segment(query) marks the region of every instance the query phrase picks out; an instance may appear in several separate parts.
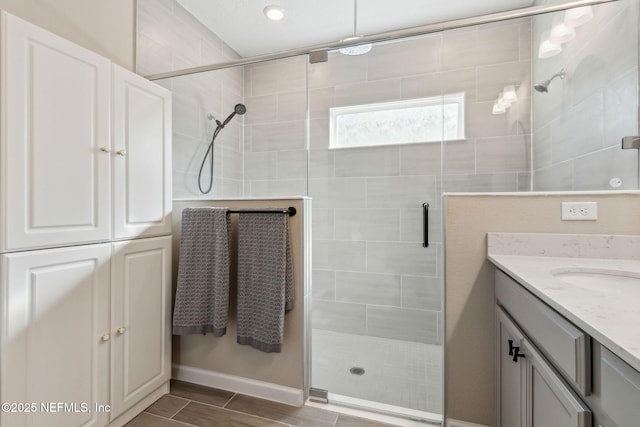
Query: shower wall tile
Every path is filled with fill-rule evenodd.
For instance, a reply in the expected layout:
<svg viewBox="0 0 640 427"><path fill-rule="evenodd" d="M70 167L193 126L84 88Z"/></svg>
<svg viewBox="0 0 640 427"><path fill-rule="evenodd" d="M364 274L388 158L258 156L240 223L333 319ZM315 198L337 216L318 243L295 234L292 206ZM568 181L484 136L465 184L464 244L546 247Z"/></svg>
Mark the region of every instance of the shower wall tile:
<svg viewBox="0 0 640 427"><path fill-rule="evenodd" d="M172 155L173 171L183 173L191 171L197 171L200 165L202 159L197 157L196 155L203 156L206 149L202 140L180 134L174 134L173 139ZM202 148L202 153L199 152Z"/></svg>
<svg viewBox="0 0 640 427"><path fill-rule="evenodd" d="M329 61L319 63L309 64L309 87L312 89L325 88L352 83L360 82L367 79L367 67L369 60L368 55L356 56L352 56L344 55L338 52L333 52L329 54ZM317 92L313 89L312 93Z"/></svg>
<svg viewBox="0 0 640 427"><path fill-rule="evenodd" d="M499 95L507 85L513 85L517 87L530 86L530 74L531 62L528 60L519 62L517 57L516 61L504 63L488 65L477 68L478 101L493 101L497 99Z"/></svg>
<svg viewBox="0 0 640 427"><path fill-rule="evenodd" d="M336 275L335 271L329 270L325 270L313 269L312 276L312 295L314 299L335 300L336 292Z"/></svg>
<svg viewBox="0 0 640 427"><path fill-rule="evenodd" d="M533 161L532 168L536 170L550 166L552 164L551 143L551 126L549 123L548 125L537 127L533 135L533 148L532 153Z"/></svg>
<svg viewBox="0 0 640 427"><path fill-rule="evenodd" d="M366 243L362 241L319 240L315 239L313 243L314 263L314 268L329 270L358 271L364 272L366 268Z"/></svg>
<svg viewBox="0 0 640 427"><path fill-rule="evenodd" d="M530 19L526 19L528 20L521 22L519 28L520 32L519 45L519 57L521 61L530 61L532 57L532 27Z"/></svg>
<svg viewBox="0 0 640 427"><path fill-rule="evenodd" d="M223 148L221 151L222 156L222 176L226 179L236 180L241 181L243 180L243 156L240 152L232 150L228 150Z"/></svg>
<svg viewBox="0 0 640 427"><path fill-rule="evenodd" d="M244 152L244 179L251 180L267 180L276 179L277 175L277 170L278 152L270 151L264 152Z"/></svg>
<svg viewBox="0 0 640 427"><path fill-rule="evenodd" d="M334 162L334 173L336 177L355 177L378 176L398 176L400 167L399 156L400 148L396 146L388 147L371 147L364 150L358 148L350 149L339 149L333 150Z"/></svg>
<svg viewBox="0 0 640 427"><path fill-rule="evenodd" d="M442 177L441 188L442 192L514 192L518 190L518 184L517 173L490 173L486 174L472 174L446 175Z"/></svg>
<svg viewBox="0 0 640 427"><path fill-rule="evenodd" d="M310 89L309 92L309 115L311 119L329 119L329 108L335 105L335 87L326 87L328 88Z"/></svg>
<svg viewBox="0 0 640 427"><path fill-rule="evenodd" d="M278 95L278 107L277 120L281 122L296 120L306 120L307 116L307 97L306 90L301 91L282 93Z"/></svg>
<svg viewBox="0 0 640 427"><path fill-rule="evenodd" d="M313 206L312 223L313 239L324 240L334 239L334 209L324 209Z"/></svg>
<svg viewBox="0 0 640 427"><path fill-rule="evenodd" d="M268 95L252 97L245 97L244 102L247 108L247 112L244 117L244 126L263 123L272 123L277 121L278 109L278 104L277 102L278 98L276 94Z"/></svg>
<svg viewBox="0 0 640 427"><path fill-rule="evenodd" d="M298 195L304 195L307 193L306 188L307 188L305 180L299 179L292 179L290 180L262 180L245 182L247 191L247 197L288 197Z"/></svg>
<svg viewBox="0 0 640 427"><path fill-rule="evenodd" d="M534 185L534 191L571 191L573 184L573 168L572 162L567 161L544 168L535 170L533 179Z"/></svg>
<svg viewBox="0 0 640 427"><path fill-rule="evenodd" d="M638 154L637 150L621 150L619 143L618 145L577 158L573 162L573 183L572 190L581 191L592 190L623 190L627 189L634 190L638 188ZM621 187L612 187L609 182L615 178L620 179L622 183Z"/></svg>
<svg viewBox="0 0 640 427"><path fill-rule="evenodd" d="M305 150L298 150L294 151L277 151L277 179L307 179L308 162L307 151Z"/></svg>
<svg viewBox="0 0 640 427"><path fill-rule="evenodd" d="M574 107L564 115L552 122L551 133L553 137L552 144L552 157L554 162L559 162L573 158L603 148L604 132L604 125L603 121L604 111L604 102L602 93L598 93Z"/></svg>
<svg viewBox="0 0 640 427"><path fill-rule="evenodd" d="M504 136L516 133L513 129L513 123L508 114L504 114L496 115L492 114L493 101L481 102L467 104L466 109L466 138L474 138L498 136Z"/></svg>
<svg viewBox="0 0 640 427"><path fill-rule="evenodd" d="M378 81L357 83L346 85L337 86L335 96L335 106L347 106L383 102L394 101L401 98L400 79L388 79Z"/></svg>
<svg viewBox="0 0 640 427"><path fill-rule="evenodd" d="M309 177L313 179L316 178L328 178L334 176L334 151L324 150L317 150L313 149L309 151Z"/></svg>
<svg viewBox="0 0 640 427"><path fill-rule="evenodd" d="M437 254L439 245L434 244L425 249L420 243L411 243L379 242L370 241L366 243L366 263L368 272L392 274L400 274L430 276L438 276Z"/></svg>
<svg viewBox="0 0 640 427"><path fill-rule="evenodd" d="M312 328L317 329L332 330L332 331L362 335L366 334L366 305L362 304L357 304L319 300L320 299L313 299L312 322Z"/></svg>
<svg viewBox="0 0 640 427"><path fill-rule="evenodd" d="M477 72L476 68L466 68L463 69L415 75L401 78L401 95L402 99L407 99L438 96L446 94L464 92L466 102L477 101Z"/></svg>
<svg viewBox="0 0 640 427"><path fill-rule="evenodd" d="M136 69L137 73L144 76L153 74L158 71L171 70L172 66L172 56L170 52L168 52L162 44L157 42L144 34L139 34L136 41L137 60Z"/></svg>
<svg viewBox="0 0 640 427"><path fill-rule="evenodd" d="M369 80L376 80L394 78L439 71L441 67L441 56L442 36L439 34L413 38L403 41L401 50L396 43L384 44L375 46L375 54L368 55L368 76ZM393 64L397 66L389 66Z"/></svg>
<svg viewBox="0 0 640 427"><path fill-rule="evenodd" d="M251 93L247 93L245 87L245 94L251 96L256 96L270 94L275 94L294 91L305 91L307 83L306 74L306 56L303 56L262 63L246 66L251 70Z"/></svg>
<svg viewBox="0 0 640 427"><path fill-rule="evenodd" d="M612 81L610 85L605 88L604 97L604 146L619 146L621 137L629 135L636 135L640 127L638 120L638 115L630 113L638 110L638 98L639 78L640 68L635 68L619 79ZM636 88L635 92L632 88Z"/></svg>
<svg viewBox="0 0 640 427"><path fill-rule="evenodd" d="M379 305L400 306L401 302L401 297L400 276L396 275L344 272L338 271L335 276L336 284L336 300L338 301Z"/></svg>
<svg viewBox="0 0 640 427"><path fill-rule="evenodd" d="M329 146L329 134L330 136L329 126L330 120L328 119L316 119L310 120L309 127L309 131L310 135L309 145L311 150L328 150Z"/></svg>
<svg viewBox="0 0 640 427"><path fill-rule="evenodd" d="M254 152L259 151L276 151L302 149L306 149L306 126L305 121L301 120L300 121L280 122L252 125L252 149Z"/></svg>
<svg viewBox="0 0 640 427"><path fill-rule="evenodd" d="M309 194L313 199L314 207L327 208L362 208L366 207L366 178L330 178L328 179L309 179Z"/></svg>
<svg viewBox="0 0 640 427"><path fill-rule="evenodd" d="M419 206L424 202L432 203L434 207L437 205L436 201L440 198L436 196L435 187L436 177L428 175L417 176L384 177L367 179L366 195L367 207L372 208L410 208Z"/></svg>
<svg viewBox="0 0 640 427"><path fill-rule="evenodd" d="M476 143L474 139L465 139L467 140L455 141L446 141L444 144L443 168L446 173L474 173L476 170Z"/></svg>
<svg viewBox="0 0 640 427"><path fill-rule="evenodd" d="M362 240L371 241L398 241L400 234L400 209L336 209L334 221L334 238L341 240L349 240L358 241Z"/></svg>
<svg viewBox="0 0 640 427"><path fill-rule="evenodd" d="M519 60L519 25L504 25L502 26L479 26L455 30L445 31L443 35L443 69L453 69L515 61Z"/></svg>
<svg viewBox="0 0 640 427"><path fill-rule="evenodd" d="M400 340L405 340L425 343L430 344L440 344L441 340L439 334L438 317L437 312L377 306L367 306L367 318L368 326L367 331L369 335Z"/></svg>
<svg viewBox="0 0 640 427"><path fill-rule="evenodd" d="M499 172L526 171L529 167L529 145L524 135L488 138L482 138L477 140L476 148L477 156L477 172L482 173Z"/></svg>
<svg viewBox="0 0 640 427"><path fill-rule="evenodd" d="M424 175L427 171L434 175L439 175L441 171L441 142L435 142L433 143L407 144L399 147L400 151L400 175Z"/></svg>
<svg viewBox="0 0 640 427"><path fill-rule="evenodd" d="M435 311L442 311L442 279L438 277L402 276L401 287L402 285L402 307Z"/></svg>

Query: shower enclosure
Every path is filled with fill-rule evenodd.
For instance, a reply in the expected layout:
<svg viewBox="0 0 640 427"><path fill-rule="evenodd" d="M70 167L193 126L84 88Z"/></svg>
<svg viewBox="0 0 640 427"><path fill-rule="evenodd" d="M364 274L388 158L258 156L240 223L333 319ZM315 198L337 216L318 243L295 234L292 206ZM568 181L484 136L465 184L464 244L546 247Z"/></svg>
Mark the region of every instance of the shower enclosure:
<svg viewBox="0 0 640 427"><path fill-rule="evenodd" d="M206 116L224 118L236 103L246 104L246 114L233 120L215 144L214 188L207 198L309 196L313 199L310 386L316 395L328 395L328 401L432 421L442 421L444 356L442 192L518 192L536 190L626 189L638 187L638 151L619 149L619 137L638 132L638 4L633 0L596 5L593 21L576 30L576 38L554 58L538 58L544 34L564 12L518 18L374 44L366 56L346 56L336 51L329 52L327 61L311 63L307 54L157 81L174 91L174 198L203 197L197 189L197 169L215 126ZM548 93L535 92L532 88L563 68L567 77L546 85ZM423 203L428 203L428 242L424 242ZM630 119L617 119L614 111L635 111ZM510 103L495 109L498 99L508 91ZM223 50L230 62L238 58Z"/></svg>

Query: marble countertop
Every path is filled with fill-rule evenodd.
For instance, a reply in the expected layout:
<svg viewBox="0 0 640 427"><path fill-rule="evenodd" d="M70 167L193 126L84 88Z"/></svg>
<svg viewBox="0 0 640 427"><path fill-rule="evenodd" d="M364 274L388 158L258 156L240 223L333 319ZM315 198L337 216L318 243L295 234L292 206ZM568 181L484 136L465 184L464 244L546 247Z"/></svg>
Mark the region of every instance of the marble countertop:
<svg viewBox="0 0 640 427"><path fill-rule="evenodd" d="M625 282L613 283L600 287L577 286L554 275L564 271L591 273L617 271L628 277L640 278L640 236L622 236L538 234L488 233L488 259L495 265L574 324L620 357L635 369L640 371L640 284Z"/></svg>

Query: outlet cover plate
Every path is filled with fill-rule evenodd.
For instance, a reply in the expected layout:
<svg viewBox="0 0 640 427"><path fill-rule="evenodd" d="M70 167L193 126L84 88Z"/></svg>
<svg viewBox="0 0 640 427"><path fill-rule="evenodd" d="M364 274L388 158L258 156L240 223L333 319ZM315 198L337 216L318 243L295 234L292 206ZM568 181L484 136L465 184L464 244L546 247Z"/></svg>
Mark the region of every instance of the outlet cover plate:
<svg viewBox="0 0 640 427"><path fill-rule="evenodd" d="M562 220L572 221L597 220L597 202L562 202Z"/></svg>

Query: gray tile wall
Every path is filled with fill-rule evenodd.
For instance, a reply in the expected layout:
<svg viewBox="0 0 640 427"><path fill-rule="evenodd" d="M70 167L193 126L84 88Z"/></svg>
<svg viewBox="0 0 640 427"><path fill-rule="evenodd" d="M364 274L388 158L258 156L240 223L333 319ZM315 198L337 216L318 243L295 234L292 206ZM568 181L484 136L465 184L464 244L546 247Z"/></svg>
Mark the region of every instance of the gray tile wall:
<svg viewBox="0 0 640 427"><path fill-rule="evenodd" d="M532 159L534 190L605 190L638 188L638 150L621 150L620 143L622 136L638 134L638 63L638 39L639 5L638 1L622 1L595 6L593 20L576 29L577 38L563 45L563 52L551 58L537 59L537 53L542 33L549 30L554 16L565 12L538 16L533 19L533 70L534 82L543 81L564 67L567 75L564 80L554 79L547 94L533 93L533 148ZM622 186L615 188L609 184L612 178L622 179ZM546 0L536 4L546 4Z"/></svg>
<svg viewBox="0 0 640 427"><path fill-rule="evenodd" d="M437 344L442 342L442 250L440 193L444 191L516 191L529 189L530 127L530 20L518 20L375 46L368 55L351 57L332 52L327 63L308 65L303 57L245 66L245 100L248 110L245 120L245 181L248 196L263 197L305 193L308 181L308 193L313 199L313 324L315 328ZM393 146L329 150L329 111L331 107L434 96L457 92L466 93L466 139L461 141ZM518 85L520 100L505 116L491 115L492 103L506 84ZM430 248L422 248L422 202L430 202Z"/></svg>
<svg viewBox="0 0 640 427"><path fill-rule="evenodd" d="M232 112L234 105L243 101L243 69L229 69L156 81L173 92L173 195L175 199L194 198L238 197L243 195L243 117L237 115L221 132L214 145L214 187L209 194L203 196L198 189L197 178L202 159L207 150L215 125L207 116L210 112L221 122ZM219 38L204 26L174 0L138 0L137 47L137 74L146 75L238 59L238 55ZM208 160L201 186L208 187Z"/></svg>

